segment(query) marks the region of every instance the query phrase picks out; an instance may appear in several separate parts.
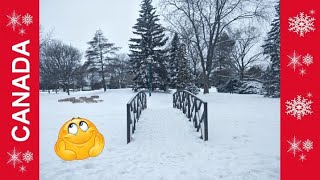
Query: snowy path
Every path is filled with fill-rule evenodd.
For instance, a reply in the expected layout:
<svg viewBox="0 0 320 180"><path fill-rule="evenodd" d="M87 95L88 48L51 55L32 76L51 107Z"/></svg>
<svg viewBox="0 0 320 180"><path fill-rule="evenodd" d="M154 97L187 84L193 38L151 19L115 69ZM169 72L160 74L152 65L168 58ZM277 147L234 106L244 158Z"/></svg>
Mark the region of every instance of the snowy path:
<svg viewBox="0 0 320 180"><path fill-rule="evenodd" d="M83 104L57 103L58 99L66 97L66 94L41 94L41 126L40 173L41 179L48 180L123 180L177 180L181 179L188 180L279 180L279 132L278 128L279 124L277 107L279 104L278 100L272 100L256 96L244 96L214 93L209 96L199 96L209 102L209 141L203 142L184 114L179 110L172 108L172 94L153 93L151 98L148 98L148 108L143 112L134 135L134 140L126 145L126 113L125 104L135 94L129 90L110 90L106 92L81 92L71 95L77 97L88 95L99 95L105 102L94 104ZM53 148L61 125L72 116L85 117L93 121L106 140L106 146L101 156L82 161L64 162L55 155ZM270 111L274 113L265 113Z"/></svg>
<svg viewBox="0 0 320 180"><path fill-rule="evenodd" d="M193 131L191 124L186 117L182 112L172 107L172 100L170 97L157 94L155 94L150 98L148 100L148 107L142 114L141 119L138 123L136 134L134 134L134 141L131 143L135 143L144 148L148 149L153 148L152 153L156 152L169 151L178 151L181 149L185 150L189 148L191 144L185 142L188 141L193 142L192 145L198 145L197 141L199 137Z"/></svg>

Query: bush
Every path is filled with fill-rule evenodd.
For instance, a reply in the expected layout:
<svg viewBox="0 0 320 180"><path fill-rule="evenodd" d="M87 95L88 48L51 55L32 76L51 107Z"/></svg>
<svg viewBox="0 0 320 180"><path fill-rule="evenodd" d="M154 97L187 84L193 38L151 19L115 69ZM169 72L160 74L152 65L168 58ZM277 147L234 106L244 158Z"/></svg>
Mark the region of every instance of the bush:
<svg viewBox="0 0 320 180"><path fill-rule="evenodd" d="M195 84L191 83L187 85L184 90L188 91L196 95L200 92L200 88L198 88Z"/></svg>
<svg viewBox="0 0 320 180"><path fill-rule="evenodd" d="M243 82L241 86L238 91L239 94L261 94L262 89L263 85L262 83L253 81L246 81L248 82Z"/></svg>
<svg viewBox="0 0 320 180"><path fill-rule="evenodd" d="M269 85L268 87L264 86L262 91L261 94L262 94L266 97L274 98L278 98L280 97L280 93L278 85Z"/></svg>
<svg viewBox="0 0 320 180"><path fill-rule="evenodd" d="M229 80L227 83L217 87L217 91L219 92L226 93L230 93L247 94L261 94L263 86L263 84L259 82L253 81L246 81L240 82L242 81L235 79L231 79L233 80Z"/></svg>
<svg viewBox="0 0 320 180"><path fill-rule="evenodd" d="M219 92L226 93L237 93L237 89L238 91L239 89L240 88L242 84L241 81L240 81L237 79L232 79L226 82L228 83L224 84L223 84L217 87L217 91Z"/></svg>

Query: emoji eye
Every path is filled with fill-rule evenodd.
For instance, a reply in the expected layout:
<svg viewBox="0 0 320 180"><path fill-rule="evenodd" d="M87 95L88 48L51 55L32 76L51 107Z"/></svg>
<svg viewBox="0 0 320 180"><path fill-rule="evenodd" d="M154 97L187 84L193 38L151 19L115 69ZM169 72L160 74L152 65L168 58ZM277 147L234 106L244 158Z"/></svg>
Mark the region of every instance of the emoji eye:
<svg viewBox="0 0 320 180"><path fill-rule="evenodd" d="M68 133L75 134L73 135L77 134L78 130L77 125L75 123L71 123L68 127Z"/></svg>
<svg viewBox="0 0 320 180"><path fill-rule="evenodd" d="M86 131L88 130L88 126L86 122L82 121L81 121L79 125L80 125L81 130Z"/></svg>

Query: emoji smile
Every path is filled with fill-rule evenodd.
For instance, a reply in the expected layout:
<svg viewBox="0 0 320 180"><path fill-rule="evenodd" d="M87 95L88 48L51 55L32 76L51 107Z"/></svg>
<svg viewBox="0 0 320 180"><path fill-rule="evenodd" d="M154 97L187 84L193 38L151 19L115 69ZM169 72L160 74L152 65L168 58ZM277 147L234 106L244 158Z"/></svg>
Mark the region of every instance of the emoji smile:
<svg viewBox="0 0 320 180"><path fill-rule="evenodd" d="M72 141L70 137L66 137L66 139L70 142L74 144L81 145L85 144L86 143L92 138L93 134L94 133L89 133L91 134L89 138L87 138L89 139L83 142L78 142L80 143Z"/></svg>

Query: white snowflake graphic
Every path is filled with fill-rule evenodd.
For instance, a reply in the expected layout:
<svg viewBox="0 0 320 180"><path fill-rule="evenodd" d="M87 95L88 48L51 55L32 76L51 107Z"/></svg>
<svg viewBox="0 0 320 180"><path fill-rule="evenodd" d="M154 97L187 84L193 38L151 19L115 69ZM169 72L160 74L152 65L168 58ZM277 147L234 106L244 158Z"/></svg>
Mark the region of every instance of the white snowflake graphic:
<svg viewBox="0 0 320 180"><path fill-rule="evenodd" d="M298 15L294 17L290 17L289 20L289 31L295 32L295 33L299 34L300 37L302 37L307 33L313 31L315 31L314 23L315 19L314 17L311 17L303 12L300 12L299 15Z"/></svg>
<svg viewBox="0 0 320 180"><path fill-rule="evenodd" d="M308 152L313 149L313 142L311 140L307 139L307 140L303 142L303 144L302 148L306 151Z"/></svg>
<svg viewBox="0 0 320 180"><path fill-rule="evenodd" d="M307 160L306 157L306 153L309 153L313 148L313 142L311 140L307 139L303 141L298 139L294 136L292 140L290 141L286 141L289 143L289 147L287 151L288 153L292 153L294 158L295 156L296 158L296 154L298 156L299 160L303 162L303 161Z"/></svg>
<svg viewBox="0 0 320 180"><path fill-rule="evenodd" d="M28 163L32 161L33 159L33 153L29 151L26 152L22 154L23 160L24 161Z"/></svg>
<svg viewBox="0 0 320 180"><path fill-rule="evenodd" d="M27 171L25 166L23 165L21 165L19 169L20 172L23 173L26 171Z"/></svg>
<svg viewBox="0 0 320 180"><path fill-rule="evenodd" d="M15 168L17 164L22 163L21 158L20 160L21 156L20 158L21 154L21 152L17 152L15 148L11 151L13 152L7 152L7 153L10 157L8 161L7 160L7 164L10 163L12 164L14 168Z"/></svg>
<svg viewBox="0 0 320 180"><path fill-rule="evenodd" d="M308 12L312 15L314 15L315 14L315 10L313 9L312 9Z"/></svg>
<svg viewBox="0 0 320 180"><path fill-rule="evenodd" d="M292 55L289 56L288 54L288 56L290 60L289 64L286 66L292 66L292 67L295 72L296 68L296 67L301 66L303 65L300 63L300 61L301 55L298 55L295 50Z"/></svg>
<svg viewBox="0 0 320 180"><path fill-rule="evenodd" d="M303 67L302 70L301 68L299 73L302 77L303 76L306 74L306 71Z"/></svg>
<svg viewBox="0 0 320 180"><path fill-rule="evenodd" d="M302 154L299 156L299 160L303 162L304 161L306 160L306 155Z"/></svg>
<svg viewBox="0 0 320 180"><path fill-rule="evenodd" d="M312 93L310 92L308 93L307 94L308 99L309 98L313 97Z"/></svg>
<svg viewBox="0 0 320 180"><path fill-rule="evenodd" d="M32 16L28 13L22 17L22 23L26 25L27 26L28 26L33 23L33 16Z"/></svg>
<svg viewBox="0 0 320 180"><path fill-rule="evenodd" d="M21 26L20 19L21 15L16 14L16 13L14 10L11 15L7 15L8 19L9 17L9 23L8 21L7 27L10 26L15 32L15 28L18 26Z"/></svg>
<svg viewBox="0 0 320 180"><path fill-rule="evenodd" d="M307 54L304 56L303 56L302 60L303 58L303 63L308 66L312 64L313 62L313 56L309 54Z"/></svg>
<svg viewBox="0 0 320 180"><path fill-rule="evenodd" d="M19 31L19 34L22 36L26 34L26 33L25 29L21 28Z"/></svg>
<svg viewBox="0 0 320 180"><path fill-rule="evenodd" d="M287 152L289 152L293 153L294 158L297 153L302 151L302 149L300 147L301 141L296 139L296 137L294 137L292 141L286 141L289 143L290 147Z"/></svg>
<svg viewBox="0 0 320 180"><path fill-rule="evenodd" d="M286 101L286 114L292 115L292 116L297 118L297 120L301 120L302 117L306 115L314 113L312 111L311 104L314 103L310 100L305 98L300 95L297 96L297 97L290 101Z"/></svg>

